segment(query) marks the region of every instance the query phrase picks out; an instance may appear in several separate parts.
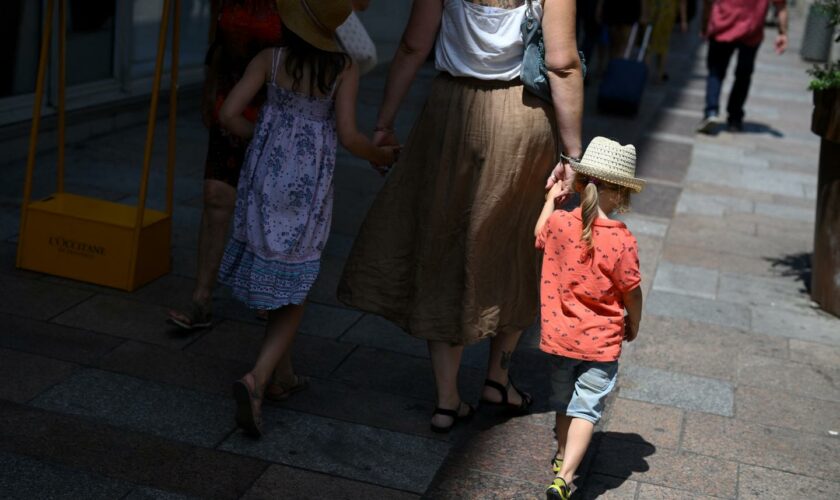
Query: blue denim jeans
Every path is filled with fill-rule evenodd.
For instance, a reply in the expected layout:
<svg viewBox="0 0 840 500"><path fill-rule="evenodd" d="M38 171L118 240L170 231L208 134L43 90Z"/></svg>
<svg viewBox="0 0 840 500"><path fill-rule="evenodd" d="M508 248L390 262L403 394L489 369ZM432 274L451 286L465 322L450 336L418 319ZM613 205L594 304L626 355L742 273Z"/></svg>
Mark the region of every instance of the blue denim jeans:
<svg viewBox="0 0 840 500"><path fill-rule="evenodd" d="M567 416L585 419L596 425L601 418L604 405L604 401L615 385L618 366L618 361L605 362L587 361L559 356L552 356L552 371L550 376L551 388L550 405L551 409L557 412L564 412Z"/></svg>
<svg viewBox="0 0 840 500"><path fill-rule="evenodd" d="M739 123L743 121L744 115L744 107L748 94L757 53L759 46L752 47L738 42L720 42L710 39L708 48L707 61L708 74L707 79L705 116L712 114L719 114L719 102L722 85L731 59L736 49L738 53L735 80L729 98L727 109L729 121Z"/></svg>

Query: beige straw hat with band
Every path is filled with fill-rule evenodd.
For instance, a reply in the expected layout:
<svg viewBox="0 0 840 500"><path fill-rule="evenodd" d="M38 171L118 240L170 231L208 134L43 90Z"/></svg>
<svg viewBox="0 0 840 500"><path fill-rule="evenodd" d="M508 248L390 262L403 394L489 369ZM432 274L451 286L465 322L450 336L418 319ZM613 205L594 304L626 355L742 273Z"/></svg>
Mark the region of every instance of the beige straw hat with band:
<svg viewBox="0 0 840 500"><path fill-rule="evenodd" d="M349 0L277 0L277 9L283 24L290 30L310 44L322 50L332 52L341 52L342 50L336 39L336 30L350 15L352 11Z"/></svg>
<svg viewBox="0 0 840 500"><path fill-rule="evenodd" d="M604 137L596 137L590 143L580 161L570 160L571 167L575 172L611 183L629 188L636 192L641 192L645 185L645 181L635 177L636 163L636 151L634 146L630 144L623 146L617 142Z"/></svg>

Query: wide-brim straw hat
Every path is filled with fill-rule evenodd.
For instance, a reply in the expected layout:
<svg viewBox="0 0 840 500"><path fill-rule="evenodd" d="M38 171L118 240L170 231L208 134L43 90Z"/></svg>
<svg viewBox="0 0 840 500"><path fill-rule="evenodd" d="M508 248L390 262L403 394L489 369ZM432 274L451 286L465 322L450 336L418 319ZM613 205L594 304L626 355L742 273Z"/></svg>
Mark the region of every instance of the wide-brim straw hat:
<svg viewBox="0 0 840 500"><path fill-rule="evenodd" d="M352 9L349 0L277 0L277 9L284 26L310 44L322 50L332 52L341 52L342 50L336 38L336 30L350 16Z"/></svg>
<svg viewBox="0 0 840 500"><path fill-rule="evenodd" d="M636 192L641 192L645 185L645 181L635 177L636 163L636 151L634 146L630 144L623 146L617 142L604 137L596 137L590 143L580 161L571 161L571 168L578 173L614 184L626 187Z"/></svg>

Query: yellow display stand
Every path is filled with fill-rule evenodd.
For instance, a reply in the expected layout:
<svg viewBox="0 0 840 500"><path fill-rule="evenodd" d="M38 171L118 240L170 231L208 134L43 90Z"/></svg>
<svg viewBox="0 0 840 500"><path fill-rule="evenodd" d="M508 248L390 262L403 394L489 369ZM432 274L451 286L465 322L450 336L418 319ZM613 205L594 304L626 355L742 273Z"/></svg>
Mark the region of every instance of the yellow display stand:
<svg viewBox="0 0 840 500"><path fill-rule="evenodd" d="M58 75L58 156L56 193L37 201L31 201L31 193L50 41L56 0L47 0L45 21L41 44L20 225L17 259L17 267L130 291L169 272L171 267L170 247L173 201L178 65L180 0L164 0L144 154L143 168L137 206L132 206L64 192L66 36L67 0L59 0ZM156 119L170 13L173 21L172 33L166 195L166 208L164 212L145 208L146 202Z"/></svg>

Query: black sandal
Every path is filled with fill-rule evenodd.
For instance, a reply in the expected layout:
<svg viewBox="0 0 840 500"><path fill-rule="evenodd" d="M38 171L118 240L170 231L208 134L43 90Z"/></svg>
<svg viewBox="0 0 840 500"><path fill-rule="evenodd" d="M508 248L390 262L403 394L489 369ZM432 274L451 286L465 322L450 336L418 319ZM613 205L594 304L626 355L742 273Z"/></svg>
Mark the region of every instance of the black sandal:
<svg viewBox="0 0 840 500"><path fill-rule="evenodd" d="M458 422L467 422L474 416L475 408L468 403L461 402L457 409L448 409L437 407L434 411L432 416L438 415L438 414L450 417L453 419L452 423L447 426L440 426L430 423L430 427L433 432L440 433L448 433ZM466 415L459 415L458 409L459 411L462 404L466 404L469 410Z"/></svg>
<svg viewBox="0 0 840 500"><path fill-rule="evenodd" d="M533 400L530 394L521 391L513 385L512 381L509 377L507 387L490 379L486 379L484 383L485 387L490 387L498 391L501 396L501 402L495 402L482 398L481 403L500 406L507 410L517 413L526 413L532 404ZM521 399L521 403L518 405L513 404L508 401L508 388L512 387Z"/></svg>

